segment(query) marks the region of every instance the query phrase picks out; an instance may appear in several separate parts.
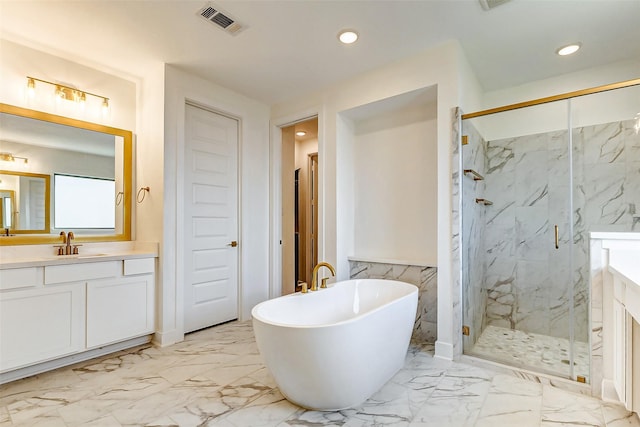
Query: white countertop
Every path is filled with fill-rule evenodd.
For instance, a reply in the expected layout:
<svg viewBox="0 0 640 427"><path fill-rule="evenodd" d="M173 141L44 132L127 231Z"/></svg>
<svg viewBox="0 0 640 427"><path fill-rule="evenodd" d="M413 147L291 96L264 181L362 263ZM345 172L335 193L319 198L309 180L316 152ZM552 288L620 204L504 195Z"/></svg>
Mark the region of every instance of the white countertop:
<svg viewBox="0 0 640 427"><path fill-rule="evenodd" d="M632 282L639 286L640 286L640 251L636 250L610 250L609 255L609 264L608 269L622 276L627 280Z"/></svg>
<svg viewBox="0 0 640 427"><path fill-rule="evenodd" d="M609 240L635 240L640 241L640 232L590 232L590 239Z"/></svg>
<svg viewBox="0 0 640 427"><path fill-rule="evenodd" d="M619 281L614 283L614 297L624 305L626 311L638 322L640 322L640 250L618 250L609 250L609 264L607 268L614 276L618 276Z"/></svg>
<svg viewBox="0 0 640 427"><path fill-rule="evenodd" d="M52 265L75 264L128 259L158 257L158 244L147 242L97 242L95 243L85 243L79 247L80 253L76 255L56 255L54 245L38 245L6 246L0 247L0 269L6 269L45 266Z"/></svg>

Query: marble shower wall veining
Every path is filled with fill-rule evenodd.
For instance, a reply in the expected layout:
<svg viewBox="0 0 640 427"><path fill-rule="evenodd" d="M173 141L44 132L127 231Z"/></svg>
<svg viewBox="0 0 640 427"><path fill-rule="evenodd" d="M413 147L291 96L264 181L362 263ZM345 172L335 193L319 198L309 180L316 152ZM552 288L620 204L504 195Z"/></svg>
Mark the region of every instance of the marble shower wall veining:
<svg viewBox="0 0 640 427"><path fill-rule="evenodd" d="M406 265L357 261L350 261L350 279L363 279L368 278L397 280L416 285L419 289L418 305L416 318L414 326L413 339L419 342L435 343L437 333L437 268Z"/></svg>
<svg viewBox="0 0 640 427"><path fill-rule="evenodd" d="M470 327L470 334L464 337L464 347L473 346L484 328L485 315L487 311L487 297L492 298L483 286L485 273L484 258L484 249L486 214L489 207L475 201L476 197L485 193L485 180L475 180L472 174L468 173L462 175L462 211L464 215L462 219L462 240L464 244L462 248L462 266L463 308L465 324ZM463 134L467 136L468 143L462 149L462 161L463 169L470 169L483 176L486 174L486 142L470 121L463 123Z"/></svg>
<svg viewBox="0 0 640 427"><path fill-rule="evenodd" d="M477 323L477 314L472 312L486 306L484 325L513 328L526 332L561 337L569 337L571 261L573 265L575 336L578 341L588 342L589 257L588 231L639 231L640 225L640 137L633 131L633 120L573 129L573 260L571 256L568 218L571 180L569 175L568 148L569 133L565 130L486 142L485 177L484 185L464 183L463 218L463 233L466 237L464 255L469 257L468 286L465 295L471 308L465 310L465 320ZM481 168L478 159L483 141L466 122L465 133L469 135L470 145L463 147L466 168ZM494 203L479 214L473 203L476 197L488 199ZM559 225L559 250L553 246L555 225ZM479 285L486 294L474 290ZM485 277L481 285L478 277ZM481 256L477 248L485 251Z"/></svg>

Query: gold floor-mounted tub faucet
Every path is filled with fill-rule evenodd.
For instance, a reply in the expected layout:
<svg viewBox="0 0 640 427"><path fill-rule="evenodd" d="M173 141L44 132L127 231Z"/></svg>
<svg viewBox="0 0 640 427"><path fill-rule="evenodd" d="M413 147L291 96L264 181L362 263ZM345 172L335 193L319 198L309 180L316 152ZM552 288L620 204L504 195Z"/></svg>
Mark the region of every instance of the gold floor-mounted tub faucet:
<svg viewBox="0 0 640 427"><path fill-rule="evenodd" d="M317 280L318 270L322 267L327 267L330 271L333 277L336 273L334 268L330 263L322 262L317 264L314 268L312 272L312 282L310 290L313 291L318 291ZM321 282L321 288L326 288L326 282L329 278L323 278Z"/></svg>

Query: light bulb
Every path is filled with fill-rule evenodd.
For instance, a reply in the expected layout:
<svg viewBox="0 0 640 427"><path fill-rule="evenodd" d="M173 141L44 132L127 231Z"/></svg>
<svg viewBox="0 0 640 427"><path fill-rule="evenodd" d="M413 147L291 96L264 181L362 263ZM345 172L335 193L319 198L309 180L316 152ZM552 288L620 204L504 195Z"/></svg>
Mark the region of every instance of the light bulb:
<svg viewBox="0 0 640 427"><path fill-rule="evenodd" d="M103 98L102 107L102 112L103 116L107 116L109 113L109 105L108 98Z"/></svg>
<svg viewBox="0 0 640 427"><path fill-rule="evenodd" d="M351 44L358 40L358 35L355 31L351 30L344 30L339 33L338 37L341 42L345 44Z"/></svg>
<svg viewBox="0 0 640 427"><path fill-rule="evenodd" d="M61 101L65 99L65 95L61 87L60 86L56 86L56 93L55 91L56 101L57 103L61 103Z"/></svg>
<svg viewBox="0 0 640 427"><path fill-rule="evenodd" d="M561 56L565 56L570 55L578 51L581 47L581 43L572 43L574 44L567 45L560 48L556 50L556 53Z"/></svg>
<svg viewBox="0 0 640 427"><path fill-rule="evenodd" d="M78 102L81 110L84 111L86 104L86 94L83 92L81 92L78 99Z"/></svg>

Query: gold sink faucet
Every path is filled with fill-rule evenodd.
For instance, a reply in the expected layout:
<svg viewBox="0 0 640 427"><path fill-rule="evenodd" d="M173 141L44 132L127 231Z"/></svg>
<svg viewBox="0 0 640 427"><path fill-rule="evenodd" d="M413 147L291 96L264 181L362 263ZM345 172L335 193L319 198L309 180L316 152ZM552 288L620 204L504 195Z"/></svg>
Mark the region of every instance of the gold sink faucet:
<svg viewBox="0 0 640 427"><path fill-rule="evenodd" d="M72 231L70 231L65 235L65 231L61 231L60 235L62 238L64 244L65 242L64 250L66 255L71 255L73 252L72 247L72 243L71 243L74 238L74 235Z"/></svg>
<svg viewBox="0 0 640 427"><path fill-rule="evenodd" d="M322 267L327 267L330 271L333 277L336 273L334 267L330 264L325 262L321 262L316 265L313 270L312 275L312 282L310 290L313 291L318 291L317 280L318 270ZM326 282L327 278L323 278L321 287L326 289Z"/></svg>

